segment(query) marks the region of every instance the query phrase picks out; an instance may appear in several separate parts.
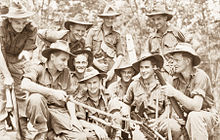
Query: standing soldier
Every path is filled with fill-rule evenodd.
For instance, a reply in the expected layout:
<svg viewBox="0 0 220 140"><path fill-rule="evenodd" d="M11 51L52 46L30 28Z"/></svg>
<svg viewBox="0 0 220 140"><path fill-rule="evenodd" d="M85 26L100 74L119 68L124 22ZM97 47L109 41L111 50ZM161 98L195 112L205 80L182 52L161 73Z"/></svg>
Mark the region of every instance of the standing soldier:
<svg viewBox="0 0 220 140"><path fill-rule="evenodd" d="M217 115L214 109L214 98L212 92L211 83L208 75L201 69L194 67L200 64L200 58L192 48L191 44L185 43L178 43L175 49L167 53L173 56L176 71L176 75L174 75L173 86L169 85L169 84L162 87L162 91L166 96L170 97L174 97L182 107L182 111L187 115L186 123L184 123L190 139L195 140L208 140L212 134L214 127L217 122ZM180 127L180 123L177 121L173 121L173 125ZM176 118L178 119L178 115Z"/></svg>
<svg viewBox="0 0 220 140"><path fill-rule="evenodd" d="M114 69L118 68L121 62L124 52L121 42L120 34L117 32L113 30L113 23L116 17L120 15L120 14L115 12L113 8L109 6L107 6L104 10L103 14L101 14L97 15L103 19L103 23L100 27L91 29L88 34L86 40L86 47L89 47L93 53L94 57L94 61L93 62L95 67L102 72L106 72L107 74L107 80L105 81L108 81L107 86L111 83L115 81L116 81L116 76L114 76Z"/></svg>
<svg viewBox="0 0 220 140"><path fill-rule="evenodd" d="M21 125L22 134L26 139L27 133L27 121L25 113L25 108L26 94L22 91L20 87L21 81L25 68L26 62L32 57L32 53L34 49L36 49L35 43L36 37L37 27L33 26L32 22L27 19L35 14L26 10L23 6L18 3L12 3L11 7L9 8L9 12L2 16L6 17L2 22L0 28L0 69L3 75L4 79L4 85L9 87L14 86L16 96L19 109L19 116L20 116L19 120ZM7 116L5 109L6 104L5 99L5 87L0 92L0 131L5 131L5 120Z"/></svg>
<svg viewBox="0 0 220 140"><path fill-rule="evenodd" d="M177 43L179 42L183 42L185 41L185 37L183 35L179 30L174 27L167 24L167 22L171 20L173 16L173 14L168 10L167 9L165 5L161 3L157 3L153 8L153 10L149 13L147 13L147 16L152 20L154 25L155 31L154 33L150 34L149 38L148 38L146 46L145 51L152 53L160 53L163 55L168 51L174 49ZM173 74L173 70L172 66L168 66L172 64L172 59L166 57L165 60L165 69L168 73ZM167 62L168 60L168 64Z"/></svg>

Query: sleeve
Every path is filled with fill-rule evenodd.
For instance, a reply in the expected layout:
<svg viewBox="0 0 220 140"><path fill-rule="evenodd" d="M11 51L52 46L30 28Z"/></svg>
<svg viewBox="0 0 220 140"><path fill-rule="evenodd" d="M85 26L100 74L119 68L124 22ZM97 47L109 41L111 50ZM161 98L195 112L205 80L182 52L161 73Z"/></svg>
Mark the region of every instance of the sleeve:
<svg viewBox="0 0 220 140"><path fill-rule="evenodd" d="M134 99L134 94L133 90L135 90L133 88L135 87L135 83L134 82L136 81L133 81L129 86L125 96L124 95L123 101L125 104L130 105L133 103Z"/></svg>
<svg viewBox="0 0 220 140"><path fill-rule="evenodd" d="M112 85L111 83L107 89L106 90L106 94L107 92L110 96L112 98L116 96L116 83L112 83Z"/></svg>
<svg viewBox="0 0 220 140"><path fill-rule="evenodd" d="M37 27L36 27L30 23L30 24L27 25L27 27L29 31L29 35L25 44L24 50L33 50L37 48L37 46L35 45L37 34Z"/></svg>
<svg viewBox="0 0 220 140"><path fill-rule="evenodd" d="M192 97L196 95L201 95L204 99L206 95L206 90L207 92L210 85L211 85L210 82L210 81L207 74L203 71L198 71L195 76L195 84L194 88L191 93L191 95Z"/></svg>
<svg viewBox="0 0 220 140"><path fill-rule="evenodd" d="M27 70L23 76L23 78L27 78L33 81L33 82L37 82L38 76L39 76L41 71L42 71L42 66L40 65L36 65L32 66L28 71Z"/></svg>
<svg viewBox="0 0 220 140"><path fill-rule="evenodd" d="M90 48L91 52L93 50L92 47L93 43L92 45L93 41L94 31L93 29L90 29L85 40L85 46L86 48Z"/></svg>
<svg viewBox="0 0 220 140"><path fill-rule="evenodd" d="M122 55L124 55L124 50L122 44L121 40L122 41L121 37L119 33L117 33L117 39L116 48L116 52L117 56Z"/></svg>

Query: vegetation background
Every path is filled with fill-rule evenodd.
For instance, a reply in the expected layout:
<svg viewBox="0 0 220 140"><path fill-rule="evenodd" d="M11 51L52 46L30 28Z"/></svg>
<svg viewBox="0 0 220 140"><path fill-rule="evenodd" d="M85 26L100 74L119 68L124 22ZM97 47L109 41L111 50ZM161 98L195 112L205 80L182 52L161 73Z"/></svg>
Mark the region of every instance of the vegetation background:
<svg viewBox="0 0 220 140"><path fill-rule="evenodd" d="M219 56L220 48L220 0L12 0L22 2L28 9L36 12L36 16L33 17L33 19L40 29L50 29L61 30L65 21L73 17L77 13L82 13L87 19L89 21L97 25L101 23L101 19L96 15L102 12L107 3L111 5L119 12L123 14L117 18L114 27L121 33L123 40L123 44L126 48L126 42L125 38L126 34L131 34L133 38L137 56L139 56L145 44L146 39L153 30L151 21L145 14L145 12L150 10L156 2L162 2L166 4L168 8L174 12L174 16L169 23L179 28L185 35L187 42L192 43L197 53L201 56L202 60L200 67L206 71L211 78L213 89L216 99L216 107L220 110L220 71L220 54ZM10 0L1 0L3 2L10 3ZM36 42L41 45L40 41Z"/></svg>

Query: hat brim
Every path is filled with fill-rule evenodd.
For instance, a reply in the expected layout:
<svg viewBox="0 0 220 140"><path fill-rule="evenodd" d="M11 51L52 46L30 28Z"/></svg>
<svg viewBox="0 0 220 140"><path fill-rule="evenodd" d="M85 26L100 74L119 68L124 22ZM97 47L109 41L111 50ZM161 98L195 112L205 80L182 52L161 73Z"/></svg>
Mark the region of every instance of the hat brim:
<svg viewBox="0 0 220 140"><path fill-rule="evenodd" d="M114 13L110 14L98 14L98 16L102 18L103 17L116 17L122 15L119 13Z"/></svg>
<svg viewBox="0 0 220 140"><path fill-rule="evenodd" d="M136 62L132 64L133 68L137 71L139 72L140 70L140 63L145 60L152 58L154 58L156 61L156 65L160 68L162 68L164 63L163 57L161 55L157 54L152 54L152 55L144 57Z"/></svg>
<svg viewBox="0 0 220 140"><path fill-rule="evenodd" d="M33 12L27 12L23 14L18 14L10 13L2 15L2 17L11 18L19 19L26 18L33 16L35 13Z"/></svg>
<svg viewBox="0 0 220 140"><path fill-rule="evenodd" d="M87 67L91 66L93 63L93 55L91 51L87 50L79 50L72 53L76 55L84 53L88 54L88 66ZM73 58L71 59L69 59L68 64L68 68L69 66L70 70L74 71L75 70L75 66L73 64L73 60L74 62Z"/></svg>
<svg viewBox="0 0 220 140"><path fill-rule="evenodd" d="M195 66L199 65L201 61L200 57L196 54L192 54L191 52L180 50L172 50L174 51L170 51L165 54L166 55L170 54L173 55L175 53L184 53L182 52L190 54L193 58L193 60L192 65Z"/></svg>
<svg viewBox="0 0 220 140"><path fill-rule="evenodd" d="M173 14L171 13L166 12L168 13L165 12L153 12L151 13L150 13L145 14L149 17L151 17L155 15L166 15L167 17L167 21L171 20L173 16Z"/></svg>
<svg viewBox="0 0 220 140"><path fill-rule="evenodd" d="M127 68L131 68L130 67L134 69L134 73L135 72L133 76L137 75L139 72L135 69L132 67L132 65L128 66L122 67L115 69L115 74L119 76L120 78L121 76L121 75L120 71Z"/></svg>
<svg viewBox="0 0 220 140"><path fill-rule="evenodd" d="M75 55L66 51L59 49L55 48L57 49L53 48L47 48L49 49L45 49L42 53L42 55L48 59L51 53L55 51L61 51L70 55L70 57L75 57Z"/></svg>
<svg viewBox="0 0 220 140"><path fill-rule="evenodd" d="M86 26L86 28L87 30L92 27L93 24L91 23L82 22L76 21L67 21L64 23L64 27L69 30L70 30L70 25L74 25L77 24Z"/></svg>
<svg viewBox="0 0 220 140"><path fill-rule="evenodd" d="M100 77L101 80L102 78L107 76L107 74L103 73L96 73L98 74L91 75L85 78L84 78L77 83L82 83L96 76Z"/></svg>

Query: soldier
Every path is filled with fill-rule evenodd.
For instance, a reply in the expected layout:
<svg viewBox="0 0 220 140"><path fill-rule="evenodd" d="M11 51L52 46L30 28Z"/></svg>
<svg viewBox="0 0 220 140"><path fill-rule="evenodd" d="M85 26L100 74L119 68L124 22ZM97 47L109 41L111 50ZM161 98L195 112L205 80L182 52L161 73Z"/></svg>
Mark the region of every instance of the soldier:
<svg viewBox="0 0 220 140"><path fill-rule="evenodd" d="M102 72L106 72L107 73L107 77L106 81L108 81L107 86L111 83L115 81L116 81L116 76L114 76L114 69L118 68L121 62L124 52L121 42L120 34L117 32L113 30L113 23L116 17L120 15L120 14L115 12L113 8L109 6L107 6L104 10L103 14L99 14L98 16L103 19L103 23L100 27L91 29L88 34L86 40L86 47L89 47L93 53L94 57L94 61L93 62L95 67Z"/></svg>
<svg viewBox="0 0 220 140"><path fill-rule="evenodd" d="M86 70L86 68L92 65L93 61L93 56L91 52L91 51L84 49L86 50L82 50L74 51L75 56L76 55L72 60L71 58L68 62L68 67L69 67L71 71L72 69L71 76L73 79L72 81L75 83L71 83L75 86L75 91L76 91L75 93L79 94L85 90L86 90L86 88L84 84L79 84L78 82L84 78L84 74ZM76 95L77 94L73 95L76 96Z"/></svg>
<svg viewBox="0 0 220 140"><path fill-rule="evenodd" d="M50 48L46 49L42 52L42 55L47 58L47 62L42 64L33 66L28 72L24 74L23 79L21 84L21 88L30 92L30 96L27 100L27 106L26 113L31 123L38 132L35 136L33 140L46 140L48 134L48 139L54 140L55 139L60 139L64 140L71 139L87 139L88 135L84 131L81 124L77 119L75 115L75 107L73 103L66 101L67 94L72 95L74 90L72 90L72 84L70 72L68 68L67 69L67 64L69 57L74 57L74 55L70 52L69 43L62 40L58 40L54 43L52 43Z"/></svg>
<svg viewBox="0 0 220 140"><path fill-rule="evenodd" d="M2 80L1 84L0 97L0 130L1 132L5 131L5 120L7 116L5 109L6 104L5 99L5 87L8 87L14 86L16 96L19 109L19 116L20 116L19 120L21 125L22 135L26 138L28 133L27 128L27 121L25 113L25 107L26 93L23 92L20 87L22 76L26 68L26 62L31 59L33 50L36 49L35 41L36 39L37 28L33 24L28 18L34 15L34 13L26 10L23 6L18 3L12 3L7 14L2 15L5 19L1 22L0 31L0 65L1 74L1 78L3 73L3 75L4 83Z"/></svg>
<svg viewBox="0 0 220 140"><path fill-rule="evenodd" d="M83 83L86 85L87 89L83 94L77 94L77 100L78 100L83 103L90 106L107 112L108 110L108 94L107 96L101 86L102 84L102 79L107 75L103 73L100 73L95 69L92 67L88 67L90 68L87 68L83 79L79 81L79 83ZM81 107L80 106L77 110L77 117L83 120L90 121L88 118L90 116L95 116L101 119L105 120L106 118L106 116L99 114L98 113L91 110L87 110ZM95 130L98 128L93 128L97 134L99 136L102 138L107 138L107 136L105 130Z"/></svg>
<svg viewBox="0 0 220 140"><path fill-rule="evenodd" d="M186 123L185 126L189 136L193 140L208 140L212 134L215 125L217 121L217 116L214 110L214 99L212 91L211 84L210 80L207 74L202 70L196 67L200 62L200 57L196 53L190 44L186 43L178 43L176 47L173 51L167 52L173 56L176 74L173 80L173 85L168 84L162 87L162 91L166 96L170 97L174 97L182 107L182 109L187 115ZM172 125L180 126L180 122L179 124L177 120L176 123Z"/></svg>
<svg viewBox="0 0 220 140"><path fill-rule="evenodd" d="M69 42L70 44L71 52L74 53L74 51L79 50L84 50L85 48L85 42L84 38L83 38L86 32L93 24L86 21L82 14L77 13L72 19L67 20L64 24L64 26L67 30L54 31L46 29L41 30L38 35L48 46L52 43L59 39L60 40L64 40Z"/></svg>
<svg viewBox="0 0 220 140"><path fill-rule="evenodd" d="M167 102L165 98L166 97L161 94L161 86L155 76L154 72L154 68L162 68L163 64L163 60L162 56L158 54L155 54L143 53L141 59L136 62L132 65L134 69L135 69L140 72L140 78L134 80L129 86L126 94L124 97L123 102L128 105L126 108L123 108L122 113L124 115L128 115L135 119L136 117L132 115L138 114L142 117L146 119L151 123L153 127L158 126L159 122L167 118L167 112L165 106ZM145 139L145 135L144 137L138 130L133 132L133 139ZM134 114L129 113L134 110Z"/></svg>
<svg viewBox="0 0 220 140"><path fill-rule="evenodd" d="M128 88L128 87L133 80L132 78L139 73L138 72L138 71L132 67L132 65L129 60L129 58L126 59L124 58L121 63L119 67L120 68L115 69L115 74L121 78L120 80L115 82L111 84L110 85L108 88L106 92L109 92L110 96L114 98L115 97L119 98L120 101L122 101L122 100L125 95Z"/></svg>
<svg viewBox="0 0 220 140"><path fill-rule="evenodd" d="M132 78L139 73L138 72L138 71L132 67L132 65L129 60L129 58L124 58L121 63L119 67L120 68L115 69L115 74L121 78L120 80L113 83L109 85L109 86L106 92L107 93L109 94L111 98L109 102L110 105L114 105L112 107L108 107L116 110L121 110L122 107L123 109L124 104L122 101L122 100L125 95L130 84L133 80ZM119 137L121 137L125 139L128 138L128 134L118 131L118 134L115 134ZM121 129L127 129L126 124L125 122L121 122L121 126L118 126L123 128ZM115 103L118 102L118 103L116 106ZM120 122L118 123L120 124Z"/></svg>
<svg viewBox="0 0 220 140"><path fill-rule="evenodd" d="M161 3L157 3L153 8L153 10L149 13L147 13L147 15L153 22L155 28L155 32L151 34L150 35L147 41L145 49L146 52L155 53L160 53L163 55L168 51L174 49L174 48L178 42L184 42L185 40L185 38L181 32L176 28L167 24L167 22L171 20L173 16L172 12L168 10L167 9L165 5ZM173 70L172 66L170 66L172 63L172 59L170 59L166 57L165 60L165 70L169 73L173 74Z"/></svg>

